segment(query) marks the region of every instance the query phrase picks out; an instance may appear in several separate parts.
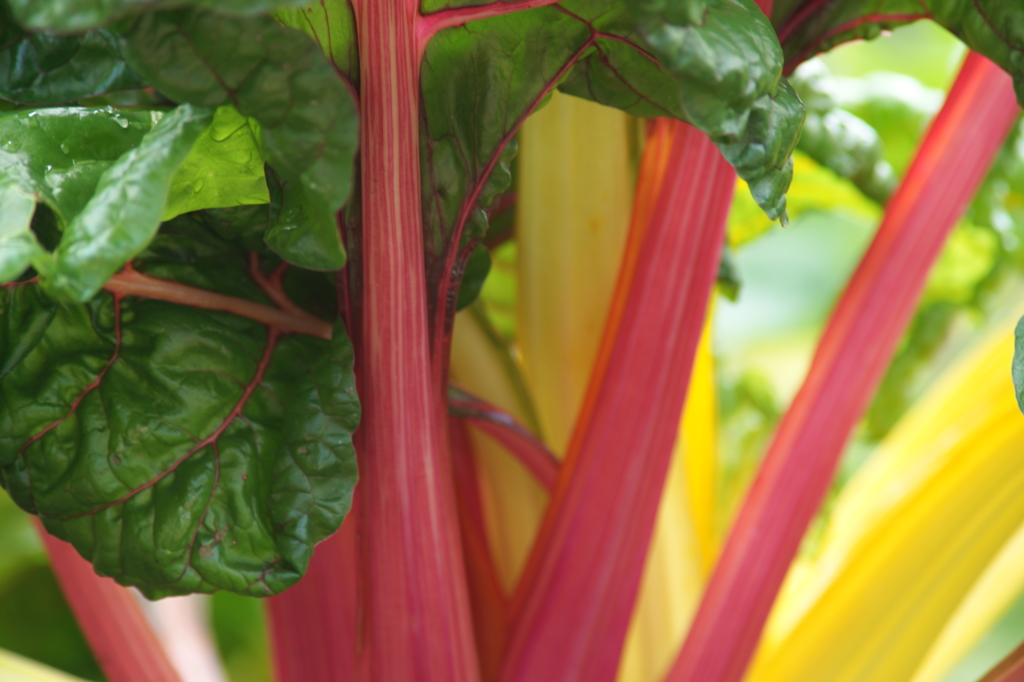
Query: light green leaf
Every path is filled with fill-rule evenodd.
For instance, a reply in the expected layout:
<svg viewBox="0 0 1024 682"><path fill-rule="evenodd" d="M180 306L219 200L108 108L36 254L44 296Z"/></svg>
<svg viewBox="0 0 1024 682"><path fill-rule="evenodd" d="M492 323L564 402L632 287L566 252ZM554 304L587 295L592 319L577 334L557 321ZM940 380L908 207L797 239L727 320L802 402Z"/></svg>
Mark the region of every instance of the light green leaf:
<svg viewBox="0 0 1024 682"><path fill-rule="evenodd" d="M174 175L168 201L161 220L166 221L184 213L198 210L249 205L267 204L270 200L264 172L264 163L257 141L247 120L231 106L221 106L216 111L211 124L198 139L189 154Z"/></svg>

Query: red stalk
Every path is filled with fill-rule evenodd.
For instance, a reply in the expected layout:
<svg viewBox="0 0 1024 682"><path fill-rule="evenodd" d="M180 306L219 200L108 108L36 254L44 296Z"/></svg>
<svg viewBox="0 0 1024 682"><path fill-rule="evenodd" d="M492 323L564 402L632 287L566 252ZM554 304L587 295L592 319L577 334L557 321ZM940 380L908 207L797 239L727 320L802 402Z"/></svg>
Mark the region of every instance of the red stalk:
<svg viewBox="0 0 1024 682"><path fill-rule="evenodd" d="M361 60L362 265L364 278L361 357L363 414L360 464L364 594L363 667L369 680L385 682L429 681L460 682L479 678L443 419L443 393L431 383L420 193L419 134L419 54L416 31L418 2L407 0L363 0L355 4Z"/></svg>
<svg viewBox="0 0 1024 682"><path fill-rule="evenodd" d="M633 265L626 263L618 286L626 295L619 322L614 311L604 334L615 338L605 366L596 368L584 413L578 423L545 522L519 589L512 636L501 678L503 682L546 680L599 682L614 679L643 568L707 306L715 279L735 174L706 135L678 123L662 187Z"/></svg>
<svg viewBox="0 0 1024 682"><path fill-rule="evenodd" d="M995 667L984 676L979 682L1024 682L1024 644L1014 650Z"/></svg>
<svg viewBox="0 0 1024 682"><path fill-rule="evenodd" d="M488 544L483 509L473 451L465 427L457 418L449 417L449 437L459 519L465 553L468 588L470 593L475 635L481 666L481 679L485 681L494 680L498 673L508 634L507 600L501 586Z"/></svg>
<svg viewBox="0 0 1024 682"><path fill-rule="evenodd" d="M1019 113L1010 77L982 56L970 54L941 112L933 123L903 183L890 202L883 223L828 323L804 384L787 413L735 523L680 656L667 678L667 682L737 682L742 679L774 600L805 531L823 499L848 436L865 409L913 313L931 267L948 234L965 209Z"/></svg>
<svg viewBox="0 0 1024 682"><path fill-rule="evenodd" d="M110 579L97 576L90 563L81 557L71 545L52 536L36 520L36 526L48 552L53 570L68 602L102 670L110 682L182 682L174 669L131 592Z"/></svg>
<svg viewBox="0 0 1024 682"><path fill-rule="evenodd" d="M358 572L356 524L357 512L354 507L338 532L318 545L305 575L299 583L283 593L266 601L275 676L276 682L346 682L353 679L357 664L357 588Z"/></svg>

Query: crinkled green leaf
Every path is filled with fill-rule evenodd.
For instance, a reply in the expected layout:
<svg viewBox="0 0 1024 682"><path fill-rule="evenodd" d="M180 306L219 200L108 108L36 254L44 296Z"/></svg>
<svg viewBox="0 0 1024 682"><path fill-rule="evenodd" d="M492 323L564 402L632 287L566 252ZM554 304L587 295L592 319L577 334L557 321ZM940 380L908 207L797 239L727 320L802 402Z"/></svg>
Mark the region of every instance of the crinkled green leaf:
<svg viewBox="0 0 1024 682"><path fill-rule="evenodd" d="M881 137L876 130L860 118L841 108L830 95L830 76L825 66L818 60L804 64L796 73L791 82L808 111L798 146L800 150L841 176L849 179L868 197L882 204L886 203L896 186L897 178L892 165L887 162Z"/></svg>
<svg viewBox="0 0 1024 682"><path fill-rule="evenodd" d="M793 68L801 62L838 44L852 40L876 38L883 31L923 18L930 18L960 38L972 49L988 57L1013 76L1019 100L1024 102L1024 4L1013 0L835 0L796 8L789 2L776 4L773 14L773 20L779 32L788 67Z"/></svg>
<svg viewBox="0 0 1024 682"><path fill-rule="evenodd" d="M124 62L120 55L115 37L106 30L97 30L74 36L60 36L43 33L25 33L14 24L5 5L0 1L0 98L24 104L47 105L61 104L110 92L144 87L142 81Z"/></svg>
<svg viewBox="0 0 1024 682"><path fill-rule="evenodd" d="M199 135L209 126L213 112L184 105L163 118L141 141L139 146L124 154L103 173L90 200L69 223L53 256L53 262L40 270L43 287L60 298L81 302L91 298L115 272L146 247L156 234L174 175Z"/></svg>
<svg viewBox="0 0 1024 682"><path fill-rule="evenodd" d="M770 217L785 219L785 194L792 177L791 153L797 142L804 116L803 106L789 84L781 78L782 54L771 26L756 5L748 0L695 0L680 2L664 0L630 0L629 4L638 18L640 32L649 50L678 80L687 117L693 124L709 135L748 185L754 198Z"/></svg>
<svg viewBox="0 0 1024 682"><path fill-rule="evenodd" d="M223 106L216 110L211 124L198 139L175 174L162 219L166 221L184 213L205 209L251 205L268 204L270 200L264 170L264 163L257 141L247 120L231 106Z"/></svg>
<svg viewBox="0 0 1024 682"><path fill-rule="evenodd" d="M231 14L248 15L263 13L283 5L307 5L309 0L7 0L17 20L24 26L32 30L49 29L60 31L75 32L104 25L112 21L126 16L163 9L189 6Z"/></svg>
<svg viewBox="0 0 1024 682"><path fill-rule="evenodd" d="M266 240L287 261L310 269L333 270L343 267L345 255L335 215L349 196L357 137L357 117L354 102L346 87L312 39L267 17L230 17L205 11L175 11L147 14L135 20L124 32L123 51L130 64L157 88L175 100L202 106L234 105L240 113L259 121L266 158L277 173L281 199Z"/></svg>
<svg viewBox="0 0 1024 682"><path fill-rule="evenodd" d="M353 353L343 328L336 326L332 342L296 335L278 336L259 323L222 312L205 311L160 301L102 293L85 304L54 304L37 285L26 283L0 288L0 366L11 366L10 347L22 358L0 377L0 481L20 506L39 515L50 532L69 541L103 574L139 588L151 597L223 589L259 597L278 593L299 579L316 545L338 528L349 507L356 475L351 436L360 418L352 371ZM271 305L249 275L246 253L189 219L183 218L165 225L151 247L134 262L146 274ZM319 286L332 296L332 282L325 277Z"/></svg>

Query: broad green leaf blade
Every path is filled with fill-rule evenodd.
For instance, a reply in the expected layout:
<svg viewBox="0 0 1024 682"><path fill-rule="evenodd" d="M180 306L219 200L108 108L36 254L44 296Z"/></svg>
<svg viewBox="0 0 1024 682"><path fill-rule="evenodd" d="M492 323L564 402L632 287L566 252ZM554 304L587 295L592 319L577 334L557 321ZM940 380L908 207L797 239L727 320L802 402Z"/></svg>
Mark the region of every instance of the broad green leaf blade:
<svg viewBox="0 0 1024 682"><path fill-rule="evenodd" d="M344 251L335 215L348 198L358 134L355 105L346 86L309 37L281 25L269 17L230 17L202 11L178 11L149 14L135 20L124 35L124 52L130 64L152 84L173 99L203 106L234 105L241 114L258 120L266 158L281 177L288 197L281 203L292 209L280 213L281 222L272 226L270 243L284 259L306 268L336 270L344 265ZM312 241L316 249L306 248ZM314 250L318 258L308 257Z"/></svg>
<svg viewBox="0 0 1024 682"><path fill-rule="evenodd" d="M146 247L156 234L174 175L199 135L209 126L212 114L209 110L183 105L163 118L152 131L145 135L138 147L124 154L102 175L93 196L79 214L70 221L54 254L53 263L41 270L42 282L49 292L62 298L82 302L92 297L115 272Z"/></svg>
<svg viewBox="0 0 1024 682"><path fill-rule="evenodd" d="M630 0L647 48L678 81L687 119L704 132L718 145L739 176L747 182L755 199L772 219L785 219L785 192L792 178L791 153L797 142L804 116L803 105L786 80L781 78L782 56L773 28L756 5L748 0L709 0L705 2L664 3L647 0Z"/></svg>
<svg viewBox="0 0 1024 682"><path fill-rule="evenodd" d="M92 196L102 174L121 156L137 146L163 116L162 112L138 111L116 111L110 108L91 109L73 107L24 111L0 116L0 179L13 182L53 210L63 227L81 211Z"/></svg>
<svg viewBox="0 0 1024 682"><path fill-rule="evenodd" d="M24 26L32 30L50 29L65 32L75 32L97 27L126 16L162 9L178 7L185 5L232 14L247 15L263 13L283 5L307 5L309 0L7 0L16 19Z"/></svg>
<svg viewBox="0 0 1024 682"><path fill-rule="evenodd" d="M31 229L32 218L35 212L36 201L34 197L13 183L0 183L0 283L9 282L19 277L30 265L33 259L46 254Z"/></svg>
<svg viewBox="0 0 1024 682"><path fill-rule="evenodd" d="M52 105L100 95L110 92L144 87L142 81L124 62L120 55L115 37L106 30L97 30L74 36L59 36L42 33L24 33L18 29L11 18L5 5L0 2L0 72L0 98L24 104Z"/></svg>
<svg viewBox="0 0 1024 682"><path fill-rule="evenodd" d="M0 289L1 327L18 343L29 329L7 325L8 315L53 320L23 346L32 346L0 382L0 480L20 506L38 514L50 532L71 542L101 573L141 589L150 597L224 589L255 596L276 594L299 579L317 543L337 529L349 507L356 476L351 436L360 418L352 370L352 349L340 324L329 341L279 333L247 318L148 299L103 293L86 303L54 306L39 286L25 283ZM133 263L145 274L266 304L270 303L249 275L246 252L221 239L195 221L186 218L166 225L149 249ZM305 279L304 286L332 296L332 283L323 277L318 285Z"/></svg>
<svg viewBox="0 0 1024 682"><path fill-rule="evenodd" d="M216 110L211 124L197 140L185 160L175 173L162 219L166 221L184 213L206 209L265 204L270 202L264 171L264 163L256 138L247 120L231 106L223 106Z"/></svg>
<svg viewBox="0 0 1024 682"><path fill-rule="evenodd" d="M932 19L964 41L970 48L989 58L1013 76L1019 101L1024 101L1024 61L1021 57L1024 46L1024 3L1002 0L839 0L834 2L815 4L813 11L786 12L789 3L778 3L772 15L784 50L787 67L793 68L802 61L849 40L876 38L883 31L920 19Z"/></svg>
<svg viewBox="0 0 1024 682"><path fill-rule="evenodd" d="M346 79L353 89L359 89L359 58L355 19L350 0L321 0L318 4L300 8L283 8L276 11L274 15L284 25L303 31L313 38L340 74Z"/></svg>

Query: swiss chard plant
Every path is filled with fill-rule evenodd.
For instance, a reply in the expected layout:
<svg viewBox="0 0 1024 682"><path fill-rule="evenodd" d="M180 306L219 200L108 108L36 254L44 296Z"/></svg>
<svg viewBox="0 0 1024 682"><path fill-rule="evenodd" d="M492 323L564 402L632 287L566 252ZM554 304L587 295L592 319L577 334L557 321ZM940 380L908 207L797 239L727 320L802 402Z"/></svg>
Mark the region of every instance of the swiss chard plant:
<svg viewBox="0 0 1024 682"><path fill-rule="evenodd" d="M753 3L749 0L517 0L487 4L442 0L0 0L0 485L55 538L68 542L97 572L154 597L225 590L269 600L278 676L283 680L586 680L614 679L633 609L712 288L719 277L726 218L737 174L768 218L787 222L786 199L806 107L784 75L820 50L922 17L935 19L975 50L899 189L873 147L834 134L830 108L812 108L802 147L888 206L882 229L833 316L803 390L785 419L717 564L694 626L667 680L740 680L798 544L826 490L840 452L894 353L944 238L981 182L1018 112L1007 72L1024 83L1024 9L1005 0ZM581 409L558 461L544 448L536 419L528 426L448 381L455 313L475 300L488 269L489 222L509 203L518 133L557 91L650 120L624 256ZM466 422L478 425L516 455L551 492L538 536L512 595L495 588ZM129 599L79 607L78 615L111 680L174 679L157 648L137 624ZM91 576L51 537L65 589L88 591Z"/></svg>

